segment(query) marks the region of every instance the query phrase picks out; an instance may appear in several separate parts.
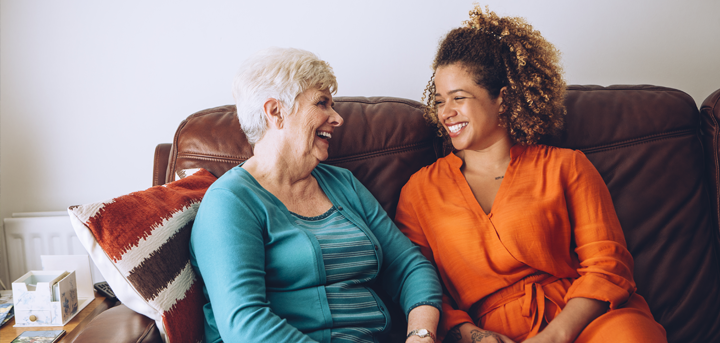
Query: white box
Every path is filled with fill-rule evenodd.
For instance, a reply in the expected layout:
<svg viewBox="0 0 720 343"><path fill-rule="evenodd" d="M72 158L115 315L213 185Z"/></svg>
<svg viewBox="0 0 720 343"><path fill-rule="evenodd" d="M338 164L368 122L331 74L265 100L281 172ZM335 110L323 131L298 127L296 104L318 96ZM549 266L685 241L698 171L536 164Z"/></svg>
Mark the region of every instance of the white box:
<svg viewBox="0 0 720 343"><path fill-rule="evenodd" d="M77 285L74 271L30 271L12 283L16 327L23 326L63 326L79 312Z"/></svg>
<svg viewBox="0 0 720 343"><path fill-rule="evenodd" d="M95 299L95 294L90 267L90 260L88 255L40 255L41 258L43 270L74 270L76 279L78 303L79 307L78 311L82 311L87 306Z"/></svg>

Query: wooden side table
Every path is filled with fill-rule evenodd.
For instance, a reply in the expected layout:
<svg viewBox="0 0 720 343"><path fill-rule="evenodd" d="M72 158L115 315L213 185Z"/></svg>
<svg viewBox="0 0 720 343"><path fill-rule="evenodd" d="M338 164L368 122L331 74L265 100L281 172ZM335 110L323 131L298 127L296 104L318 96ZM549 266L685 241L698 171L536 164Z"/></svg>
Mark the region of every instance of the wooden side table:
<svg viewBox="0 0 720 343"><path fill-rule="evenodd" d="M0 329L0 343L10 343L16 337L25 331L32 331L55 330L62 329L67 332L58 343L70 343L85 327L89 322L99 314L115 304L114 302L96 293L95 299L79 313L65 326L49 327L12 327L15 323L14 317Z"/></svg>

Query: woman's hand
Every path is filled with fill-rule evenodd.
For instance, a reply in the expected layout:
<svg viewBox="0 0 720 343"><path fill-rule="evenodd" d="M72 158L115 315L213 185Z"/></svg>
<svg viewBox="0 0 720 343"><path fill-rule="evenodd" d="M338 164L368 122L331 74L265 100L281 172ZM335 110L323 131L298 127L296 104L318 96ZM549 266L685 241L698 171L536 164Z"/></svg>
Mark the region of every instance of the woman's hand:
<svg viewBox="0 0 720 343"><path fill-rule="evenodd" d="M501 334L494 332L482 329L470 323L465 323L455 327L448 332L443 342L446 343L515 343L513 340Z"/></svg>
<svg viewBox="0 0 720 343"><path fill-rule="evenodd" d="M549 332L544 330L545 331L542 331L537 335L533 337L522 342L523 343L553 343L562 341L563 340L558 340L553 337L549 333Z"/></svg>
<svg viewBox="0 0 720 343"><path fill-rule="evenodd" d="M525 343L564 343L573 342L586 326L596 318L604 313L608 310L608 303L593 299L583 298L579 297L570 299L563 310L549 323L545 329L535 336L522 342Z"/></svg>

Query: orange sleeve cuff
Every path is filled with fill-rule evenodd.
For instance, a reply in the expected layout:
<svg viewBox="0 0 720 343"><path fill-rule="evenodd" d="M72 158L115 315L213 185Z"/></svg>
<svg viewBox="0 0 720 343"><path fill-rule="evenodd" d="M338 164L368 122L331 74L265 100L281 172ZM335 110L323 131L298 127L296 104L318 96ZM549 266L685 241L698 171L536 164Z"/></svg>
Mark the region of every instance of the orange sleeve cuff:
<svg viewBox="0 0 720 343"><path fill-rule="evenodd" d="M615 309L625 303L634 292L634 287L629 289L624 288L597 274L586 274L575 280L566 294L565 299L566 303L570 299L579 297L593 299L608 302L610 305L610 309Z"/></svg>
<svg viewBox="0 0 720 343"><path fill-rule="evenodd" d="M449 330L460 324L465 323L473 323L472 318L464 311L453 308L446 300L447 295L443 295L442 313L440 323L438 329L438 341L442 341Z"/></svg>

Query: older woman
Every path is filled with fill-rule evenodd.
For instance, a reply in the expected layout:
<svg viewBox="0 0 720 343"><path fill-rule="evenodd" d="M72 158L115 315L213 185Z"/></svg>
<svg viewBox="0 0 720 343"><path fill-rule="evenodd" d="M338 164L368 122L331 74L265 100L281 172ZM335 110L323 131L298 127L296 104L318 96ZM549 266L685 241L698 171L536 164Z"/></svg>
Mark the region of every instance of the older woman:
<svg viewBox="0 0 720 343"><path fill-rule="evenodd" d="M465 27L451 30L441 43L434 64L435 73L428 86L426 115L453 144L454 152L416 173L403 188L396 216L396 223L437 267L447 290L443 303L442 334L448 342L666 342L665 331L654 319L644 299L635 292L632 257L628 251L608 190L599 174L582 152L536 144L541 137L557 132L562 127L564 83L558 63L558 51L521 18L502 18L476 7Z"/></svg>
<svg viewBox="0 0 720 343"><path fill-rule="evenodd" d="M191 257L193 265L204 281L204 292L209 301L205 306L206 340L212 342L379 342L390 329L389 315L384 304L369 286L382 276L385 290L398 302L408 316L408 342L433 342L441 306L441 288L433 267L418 250L396 227L367 189L347 170L319 163L328 158L328 150L335 128L343 124L343 119L334 111L332 95L338 86L329 65L308 51L276 48L260 52L246 62L235 79L234 90L239 121L250 143L254 145L254 156L222 176L207 191L196 217L191 238Z"/></svg>

